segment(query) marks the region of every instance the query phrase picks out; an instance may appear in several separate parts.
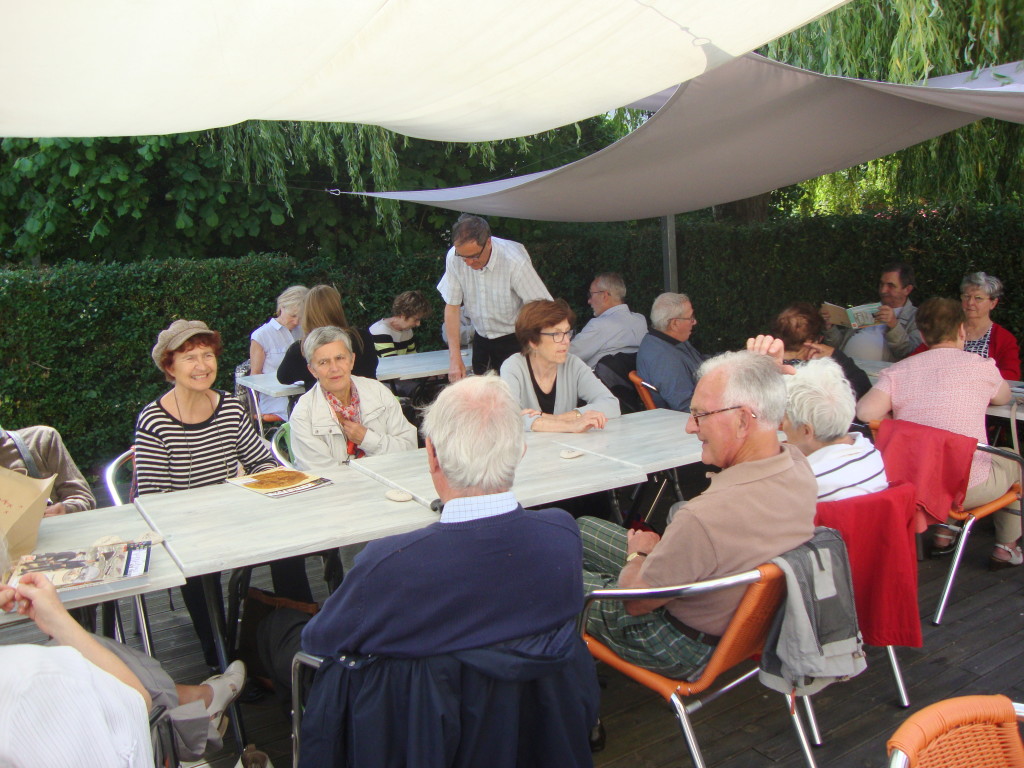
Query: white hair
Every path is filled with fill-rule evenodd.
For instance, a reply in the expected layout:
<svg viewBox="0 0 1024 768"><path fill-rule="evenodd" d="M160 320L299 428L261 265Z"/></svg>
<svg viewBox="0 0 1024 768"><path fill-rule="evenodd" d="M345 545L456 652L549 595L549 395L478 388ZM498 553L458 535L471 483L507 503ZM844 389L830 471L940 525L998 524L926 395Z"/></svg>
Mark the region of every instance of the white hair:
<svg viewBox="0 0 1024 768"><path fill-rule="evenodd" d="M1003 294L1003 284L999 279L984 272L980 271L965 275L960 286L961 293L966 292L969 288L974 287L978 288L985 292L989 298L995 299L1000 298Z"/></svg>
<svg viewBox="0 0 1024 768"><path fill-rule="evenodd" d="M593 282L597 283L601 290L605 290L617 301L622 302L626 295L627 291L625 283L621 275L614 272L607 272L596 275Z"/></svg>
<svg viewBox="0 0 1024 768"><path fill-rule="evenodd" d="M667 328L670 321L674 318L680 317L686 304L692 304L686 294L667 292L661 294L654 300L650 314L652 325L655 329L664 332Z"/></svg>
<svg viewBox="0 0 1024 768"><path fill-rule="evenodd" d="M825 443L830 443L846 435L854 418L855 410L855 399L849 383L843 373L841 366L831 358L814 359L798 367L795 375L784 376L788 397L787 416L795 427L806 425L810 426L816 440Z"/></svg>
<svg viewBox="0 0 1024 768"><path fill-rule="evenodd" d="M312 359L317 349L324 345L340 341L344 344L350 354L352 353L352 345L351 340L347 332L335 326L324 326L311 331L302 342L302 353L308 365L312 365Z"/></svg>
<svg viewBox="0 0 1024 768"><path fill-rule="evenodd" d="M443 473L453 488L460 490L472 490L484 494L508 491L514 481L515 471L524 451L524 436L519 406L507 384L500 377L492 374L468 377L445 388L433 403L425 409L421 430L424 437L430 440Z"/></svg>
<svg viewBox="0 0 1024 768"><path fill-rule="evenodd" d="M301 311L302 305L309 291L309 289L301 285L294 285L284 290L277 298L277 310L279 315L283 311L290 311L297 314Z"/></svg>
<svg viewBox="0 0 1024 768"><path fill-rule="evenodd" d="M723 353L704 362L697 372L698 380L714 371L723 370L727 375L726 385L721 397L726 407L741 405L749 406L757 417L757 429L776 431L783 420L786 410L786 385L775 361L768 356L747 351Z"/></svg>

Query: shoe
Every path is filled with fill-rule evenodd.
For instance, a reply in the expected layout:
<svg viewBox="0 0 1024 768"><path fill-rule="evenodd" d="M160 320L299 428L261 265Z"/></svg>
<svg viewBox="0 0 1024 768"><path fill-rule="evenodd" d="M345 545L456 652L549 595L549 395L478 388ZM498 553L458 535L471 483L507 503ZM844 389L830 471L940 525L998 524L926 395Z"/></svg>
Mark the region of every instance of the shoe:
<svg viewBox="0 0 1024 768"><path fill-rule="evenodd" d="M989 571L999 570L1004 568L1018 566L1024 563L1024 554L1018 545L1008 546L1000 543L996 543L989 564ZM996 552L1000 550L1005 551L1009 556L1005 559L996 556Z"/></svg>
<svg viewBox="0 0 1024 768"><path fill-rule="evenodd" d="M951 532L941 532L933 534L932 545L930 552L930 556L934 558L944 556L953 553L956 547L957 541L956 533Z"/></svg>
<svg viewBox="0 0 1024 768"><path fill-rule="evenodd" d="M605 747L606 743L606 733L602 722L599 718L597 722L591 730L589 736L590 751L594 753L602 751Z"/></svg>
<svg viewBox="0 0 1024 768"><path fill-rule="evenodd" d="M256 749L254 744L248 744L240 757L239 764L244 768L273 768L268 756L266 753Z"/></svg>
<svg viewBox="0 0 1024 768"><path fill-rule="evenodd" d="M226 727L226 719L223 714L228 707L241 693L244 687L246 678L246 668L242 661L236 660L227 667L223 674L216 675L204 680L202 684L210 687L213 692L211 703L207 708L211 722L211 727L216 726L219 732Z"/></svg>

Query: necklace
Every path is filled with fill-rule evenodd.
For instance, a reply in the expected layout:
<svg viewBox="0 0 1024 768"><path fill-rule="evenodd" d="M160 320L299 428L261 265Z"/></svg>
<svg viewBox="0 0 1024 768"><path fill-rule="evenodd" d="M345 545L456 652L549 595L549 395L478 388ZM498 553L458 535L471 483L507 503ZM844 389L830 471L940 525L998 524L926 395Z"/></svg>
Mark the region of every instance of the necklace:
<svg viewBox="0 0 1024 768"><path fill-rule="evenodd" d="M172 390L172 395L178 414L178 420L181 426L183 436L185 441L188 458L188 468L186 484L186 489L191 489L191 485L193 464L193 453L189 437L189 433L184 418L184 414L176 393L176 386ZM230 477L226 458L223 466L226 479ZM216 405L212 403L207 398L207 402L211 405L211 418L216 411Z"/></svg>

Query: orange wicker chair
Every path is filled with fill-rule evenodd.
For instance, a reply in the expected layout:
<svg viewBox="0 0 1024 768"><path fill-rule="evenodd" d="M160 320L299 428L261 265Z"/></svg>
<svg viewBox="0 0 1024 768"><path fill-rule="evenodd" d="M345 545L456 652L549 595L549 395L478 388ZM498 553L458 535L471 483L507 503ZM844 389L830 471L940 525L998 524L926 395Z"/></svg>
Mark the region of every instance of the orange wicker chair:
<svg viewBox="0 0 1024 768"><path fill-rule="evenodd" d="M759 673L756 666L730 682L709 693L703 698L684 704L683 699L696 696L708 690L722 674L760 653L773 618L785 596L786 588L784 575L776 565L769 563L743 573L683 586L654 589L616 589L596 590L587 596L579 622L583 637L592 656L659 694L673 707L695 767L704 768L705 764L688 715ZM737 586L747 586L738 608L703 672L696 681L675 680L639 667L625 660L585 631L587 617L594 602L603 600L662 599L697 595ZM784 697L808 765L814 768L815 764L800 716L789 704L789 697ZM816 742L820 741L812 719Z"/></svg>
<svg viewBox="0 0 1024 768"><path fill-rule="evenodd" d="M646 384L642 378L638 375L637 371L634 370L629 372L628 377L633 384L642 403L647 410L654 410L656 407L651 395L650 385Z"/></svg>
<svg viewBox="0 0 1024 768"><path fill-rule="evenodd" d="M915 713L902 724L887 742L890 768L1024 768L1024 748L1017 723L1024 718L1024 706L1000 695L977 695L947 699L931 705Z"/></svg>
<svg viewBox="0 0 1024 768"><path fill-rule="evenodd" d="M957 571L967 540L975 522L1005 508L1009 504L1021 497L1021 483L1014 483L1003 495L988 503L972 509L950 510L949 517L961 522L960 532L953 554L946 580L932 621L935 626L940 624L950 595ZM976 450L1004 457L1015 461L1024 466L1024 458L1013 452L978 443ZM873 420L868 423L873 433L876 437L881 421ZM890 474L889 481L902 480L913 482L913 478L894 477ZM946 431L935 428L935 431L940 433Z"/></svg>

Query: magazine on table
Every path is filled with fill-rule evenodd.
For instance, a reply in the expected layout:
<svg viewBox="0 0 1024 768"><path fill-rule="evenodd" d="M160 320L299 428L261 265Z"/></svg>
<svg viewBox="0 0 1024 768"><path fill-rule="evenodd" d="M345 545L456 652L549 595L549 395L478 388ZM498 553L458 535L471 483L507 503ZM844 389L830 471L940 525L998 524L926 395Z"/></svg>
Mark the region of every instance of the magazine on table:
<svg viewBox="0 0 1024 768"><path fill-rule="evenodd" d="M33 553L20 557L5 576L4 580L9 586L16 587L22 576L31 572L42 572L59 590L79 587L100 582L108 582L141 576L149 571L152 541L148 540L125 542L121 541L100 543L84 549L47 553Z"/></svg>
<svg viewBox="0 0 1024 768"><path fill-rule="evenodd" d="M828 321L834 325L839 325L857 329L882 324L874 317L881 307L881 302L868 303L849 308L845 308L825 301L822 305L822 311L827 317Z"/></svg>
<svg viewBox="0 0 1024 768"><path fill-rule="evenodd" d="M332 483L330 479L297 470L284 468L277 468L244 476L229 478L228 482L269 497L277 498L303 492Z"/></svg>

